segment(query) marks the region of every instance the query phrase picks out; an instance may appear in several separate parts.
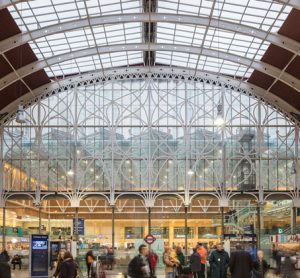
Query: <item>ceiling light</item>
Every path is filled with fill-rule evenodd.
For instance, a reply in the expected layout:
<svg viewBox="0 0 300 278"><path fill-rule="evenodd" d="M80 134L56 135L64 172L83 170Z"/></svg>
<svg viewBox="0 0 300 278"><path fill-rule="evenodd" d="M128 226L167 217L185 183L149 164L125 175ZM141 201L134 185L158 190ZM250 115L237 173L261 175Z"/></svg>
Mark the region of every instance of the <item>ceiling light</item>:
<svg viewBox="0 0 300 278"><path fill-rule="evenodd" d="M215 123L215 125L219 127L223 126L225 122L223 116L223 106L220 102L217 107L217 117L214 123Z"/></svg>
<svg viewBox="0 0 300 278"><path fill-rule="evenodd" d="M26 122L25 117L25 113L24 108L22 104L21 103L18 107L17 113L16 116L16 122L20 124L25 124Z"/></svg>
<svg viewBox="0 0 300 278"><path fill-rule="evenodd" d="M187 173L189 175L193 175L194 173L195 172L191 169L189 169Z"/></svg>
<svg viewBox="0 0 300 278"><path fill-rule="evenodd" d="M66 173L70 176L73 176L74 174L74 173L73 169L68 169L70 170Z"/></svg>

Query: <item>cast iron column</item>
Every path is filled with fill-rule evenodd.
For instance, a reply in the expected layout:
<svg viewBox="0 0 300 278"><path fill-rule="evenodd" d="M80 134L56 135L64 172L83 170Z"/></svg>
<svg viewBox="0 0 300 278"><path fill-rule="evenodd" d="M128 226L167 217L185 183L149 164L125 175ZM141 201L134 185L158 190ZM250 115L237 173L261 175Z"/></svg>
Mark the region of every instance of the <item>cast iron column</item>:
<svg viewBox="0 0 300 278"><path fill-rule="evenodd" d="M41 234L41 206L39 206L38 214L39 216L39 234Z"/></svg>
<svg viewBox="0 0 300 278"><path fill-rule="evenodd" d="M115 208L116 207L112 206L112 248L114 252L115 244Z"/></svg>
<svg viewBox="0 0 300 278"><path fill-rule="evenodd" d="M258 249L260 249L261 235L261 209L260 204L258 204L257 209L257 245Z"/></svg>
<svg viewBox="0 0 300 278"><path fill-rule="evenodd" d="M149 206L148 211L148 234L151 234L151 209Z"/></svg>
<svg viewBox="0 0 300 278"><path fill-rule="evenodd" d="M79 240L78 225L78 212L79 210L77 206L75 209L75 240L77 243L77 245Z"/></svg>
<svg viewBox="0 0 300 278"><path fill-rule="evenodd" d="M2 238L2 248L3 250L6 249L6 231L5 227L6 223L6 210L4 206L3 209L3 223L2 227L3 225Z"/></svg>
<svg viewBox="0 0 300 278"><path fill-rule="evenodd" d="M188 253L188 228L187 222L188 220L188 208L189 207L185 206L185 255L187 259Z"/></svg>
<svg viewBox="0 0 300 278"><path fill-rule="evenodd" d="M296 234L297 218L297 209L296 207L292 207L291 214L292 214L291 217L291 234Z"/></svg>
<svg viewBox="0 0 300 278"><path fill-rule="evenodd" d="M221 207L221 229L222 239L224 239L225 228L224 221L224 207Z"/></svg>

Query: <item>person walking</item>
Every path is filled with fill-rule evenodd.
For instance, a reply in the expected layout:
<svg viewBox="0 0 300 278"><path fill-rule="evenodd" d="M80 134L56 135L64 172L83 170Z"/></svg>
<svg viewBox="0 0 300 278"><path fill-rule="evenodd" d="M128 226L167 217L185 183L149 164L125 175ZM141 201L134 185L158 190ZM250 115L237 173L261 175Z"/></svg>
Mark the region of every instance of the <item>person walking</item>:
<svg viewBox="0 0 300 278"><path fill-rule="evenodd" d="M128 275L132 278L146 278L150 277L150 267L148 257L148 249L146 245L143 244L139 246L139 254L133 258L130 262L128 266Z"/></svg>
<svg viewBox="0 0 300 278"><path fill-rule="evenodd" d="M177 258L179 262L179 264L177 268L178 273L179 277L182 273L182 270L185 265L185 257L180 246L179 245L176 249L176 252Z"/></svg>
<svg viewBox="0 0 300 278"><path fill-rule="evenodd" d="M93 251L91 250L89 250L86 254L85 258L86 264L87 269L88 277L90 277L90 272L91 264L88 262L91 261L91 258L88 257L93 257L93 261L94 259Z"/></svg>
<svg viewBox="0 0 300 278"><path fill-rule="evenodd" d="M165 265L165 270L166 278L175 278L176 276L176 271L178 264L179 266L179 261L176 257L176 254L172 254L176 252L173 252L170 247L166 247L163 256L163 261Z"/></svg>
<svg viewBox="0 0 300 278"><path fill-rule="evenodd" d="M64 259L64 255L65 251L61 249L58 255L56 268L54 274L53 272L53 277L58 277L60 272L61 266Z"/></svg>
<svg viewBox="0 0 300 278"><path fill-rule="evenodd" d="M253 265L253 273L252 278L264 278L269 268L269 266L265 260L264 259L264 254L262 250L258 250L257 253L256 260Z"/></svg>
<svg viewBox="0 0 300 278"><path fill-rule="evenodd" d="M236 244L236 251L232 253L229 262L229 266L232 277L233 278L251 278L252 268L252 262L251 257L249 253L243 250L240 244Z"/></svg>
<svg viewBox="0 0 300 278"><path fill-rule="evenodd" d="M1 278L11 278L11 269L9 265L4 256L0 256L0 268Z"/></svg>
<svg viewBox="0 0 300 278"><path fill-rule="evenodd" d="M296 269L295 267L297 260L296 258L292 258L289 253L285 253L284 256L283 261L281 265L281 277L286 278L296 278Z"/></svg>
<svg viewBox="0 0 300 278"><path fill-rule="evenodd" d="M156 275L156 266L159 259L158 255L151 249L149 251L149 257L148 255L150 267L150 276L151 278L155 278L156 277L155 273Z"/></svg>
<svg viewBox="0 0 300 278"><path fill-rule="evenodd" d="M220 242L216 247L216 250L212 251L212 252L209 258L210 268L210 272L211 278L226 278L227 276L227 271L229 263L229 257L228 253L224 250L223 246Z"/></svg>
<svg viewBox="0 0 300 278"><path fill-rule="evenodd" d="M201 258L196 248L193 249L193 253L190 257L190 268L194 278L200 278L201 276Z"/></svg>
<svg viewBox="0 0 300 278"><path fill-rule="evenodd" d="M205 278L205 273L207 257L207 251L205 247L204 247L202 243L198 243L198 246L197 251L201 258L201 271L200 278Z"/></svg>
<svg viewBox="0 0 300 278"><path fill-rule="evenodd" d="M58 278L76 278L77 274L77 269L78 267L76 263L74 262L72 254L68 251L67 250L64 254L64 259L61 265L61 267Z"/></svg>

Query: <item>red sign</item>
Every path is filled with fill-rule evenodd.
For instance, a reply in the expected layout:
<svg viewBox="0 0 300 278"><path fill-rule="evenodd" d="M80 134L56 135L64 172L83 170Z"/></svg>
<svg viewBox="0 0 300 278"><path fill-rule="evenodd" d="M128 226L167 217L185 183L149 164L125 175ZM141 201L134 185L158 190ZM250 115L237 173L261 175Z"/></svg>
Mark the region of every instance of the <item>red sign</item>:
<svg viewBox="0 0 300 278"><path fill-rule="evenodd" d="M145 242L150 245L154 243L156 240L156 239L153 235L149 234L144 238L144 240Z"/></svg>

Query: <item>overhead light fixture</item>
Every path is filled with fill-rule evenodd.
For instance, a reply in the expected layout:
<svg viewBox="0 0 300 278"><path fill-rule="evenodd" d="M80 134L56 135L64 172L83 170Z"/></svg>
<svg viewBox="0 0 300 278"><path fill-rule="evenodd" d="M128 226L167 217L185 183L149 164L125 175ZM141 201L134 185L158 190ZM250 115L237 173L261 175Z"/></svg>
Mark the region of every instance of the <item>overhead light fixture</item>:
<svg viewBox="0 0 300 278"><path fill-rule="evenodd" d="M189 169L187 173L189 175L193 175L194 173L195 172L191 169Z"/></svg>
<svg viewBox="0 0 300 278"><path fill-rule="evenodd" d="M74 173L73 169L69 169L67 173L69 176L73 176L74 174Z"/></svg>
<svg viewBox="0 0 300 278"><path fill-rule="evenodd" d="M220 102L217 107L217 117L214 123L215 123L215 125L220 127L224 125L225 123L223 116L223 106Z"/></svg>
<svg viewBox="0 0 300 278"><path fill-rule="evenodd" d="M16 115L16 122L20 124L24 124L26 123L25 114L24 108L23 104L20 104L18 107L18 109Z"/></svg>

